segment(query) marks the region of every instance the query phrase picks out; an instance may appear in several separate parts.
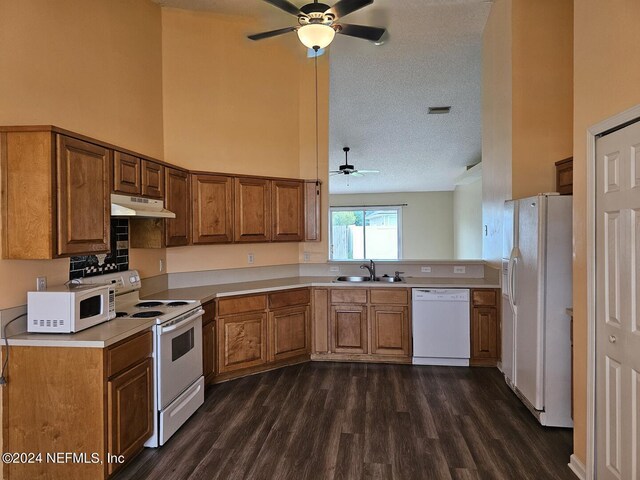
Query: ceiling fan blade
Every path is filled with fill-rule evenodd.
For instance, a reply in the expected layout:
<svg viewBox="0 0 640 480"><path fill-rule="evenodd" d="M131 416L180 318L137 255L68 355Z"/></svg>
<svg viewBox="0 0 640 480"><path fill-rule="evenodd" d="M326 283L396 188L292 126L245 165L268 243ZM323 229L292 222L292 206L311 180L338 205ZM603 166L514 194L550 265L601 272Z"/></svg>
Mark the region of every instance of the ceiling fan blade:
<svg viewBox="0 0 640 480"><path fill-rule="evenodd" d="M330 176L333 176L340 175L343 173L335 171L334 172L330 172Z"/></svg>
<svg viewBox="0 0 640 480"><path fill-rule="evenodd" d="M350 175L356 177L363 177L364 175L358 171L355 171L350 174Z"/></svg>
<svg viewBox="0 0 640 480"><path fill-rule="evenodd" d="M261 33L247 36L248 38L255 41L273 37L291 32L297 30L297 27L289 27L276 30Z"/></svg>
<svg viewBox="0 0 640 480"><path fill-rule="evenodd" d="M367 174L380 173L380 171L378 170L359 170L356 172L363 174Z"/></svg>
<svg viewBox="0 0 640 480"><path fill-rule="evenodd" d="M286 0L263 0L266 2L276 7L281 9L290 14L296 16L300 15L304 15L296 6Z"/></svg>
<svg viewBox="0 0 640 480"><path fill-rule="evenodd" d="M349 24L340 24L339 26L338 33L350 36L364 39L376 42L379 41L386 31L384 28L357 25Z"/></svg>
<svg viewBox="0 0 640 480"><path fill-rule="evenodd" d="M339 0L335 5L325 12L325 14L333 14L337 18L343 17L373 3L373 0Z"/></svg>

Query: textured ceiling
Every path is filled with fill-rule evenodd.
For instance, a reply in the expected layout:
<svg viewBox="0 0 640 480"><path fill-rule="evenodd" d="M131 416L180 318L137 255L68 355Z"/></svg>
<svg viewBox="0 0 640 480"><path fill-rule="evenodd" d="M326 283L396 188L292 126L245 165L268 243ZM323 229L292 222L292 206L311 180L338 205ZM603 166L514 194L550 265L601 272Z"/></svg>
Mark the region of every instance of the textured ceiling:
<svg viewBox="0 0 640 480"><path fill-rule="evenodd" d="M343 146L351 147L349 162L361 169L378 169L381 173L358 177L335 176L330 178L330 193L359 193L452 190L455 178L468 166L481 160L481 54L482 34L492 3L484 0L375 0L374 4L345 18L346 23L382 26L389 30L385 45L376 46L366 41L338 35L330 48L331 71L329 165L333 171L344 161ZM266 30L294 24L296 19L260 0L155 0L162 5L179 8L206 10L227 14L260 17ZM427 115L428 106L453 106L449 115ZM299 7L304 2L293 0Z"/></svg>

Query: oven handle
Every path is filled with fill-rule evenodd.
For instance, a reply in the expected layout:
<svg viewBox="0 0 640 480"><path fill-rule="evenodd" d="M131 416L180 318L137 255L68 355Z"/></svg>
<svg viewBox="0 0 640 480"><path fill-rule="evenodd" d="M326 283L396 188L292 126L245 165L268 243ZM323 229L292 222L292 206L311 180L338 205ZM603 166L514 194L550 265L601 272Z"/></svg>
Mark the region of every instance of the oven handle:
<svg viewBox="0 0 640 480"><path fill-rule="evenodd" d="M178 322L170 326L166 327L162 327L160 331L160 335L173 331L195 321L205 313L203 309L199 308L194 312L185 317Z"/></svg>

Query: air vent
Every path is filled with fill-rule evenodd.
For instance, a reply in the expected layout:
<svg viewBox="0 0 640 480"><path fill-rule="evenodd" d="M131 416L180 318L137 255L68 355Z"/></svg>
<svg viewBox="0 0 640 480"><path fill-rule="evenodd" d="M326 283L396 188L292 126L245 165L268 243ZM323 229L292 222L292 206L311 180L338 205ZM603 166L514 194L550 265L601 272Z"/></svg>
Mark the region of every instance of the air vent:
<svg viewBox="0 0 640 480"><path fill-rule="evenodd" d="M430 114L446 114L450 113L452 107L450 106L444 106L440 107L429 107L428 112Z"/></svg>

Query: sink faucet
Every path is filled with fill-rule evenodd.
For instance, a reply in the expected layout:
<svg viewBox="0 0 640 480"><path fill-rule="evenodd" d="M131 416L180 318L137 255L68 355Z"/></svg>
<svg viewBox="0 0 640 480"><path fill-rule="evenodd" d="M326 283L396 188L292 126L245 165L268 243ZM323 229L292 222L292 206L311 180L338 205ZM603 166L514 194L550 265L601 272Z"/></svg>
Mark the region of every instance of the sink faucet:
<svg viewBox="0 0 640 480"><path fill-rule="evenodd" d="M375 263L372 259L371 261L370 259L369 264L362 264L359 269L366 269L369 271L370 279L371 281L375 281L376 278Z"/></svg>

